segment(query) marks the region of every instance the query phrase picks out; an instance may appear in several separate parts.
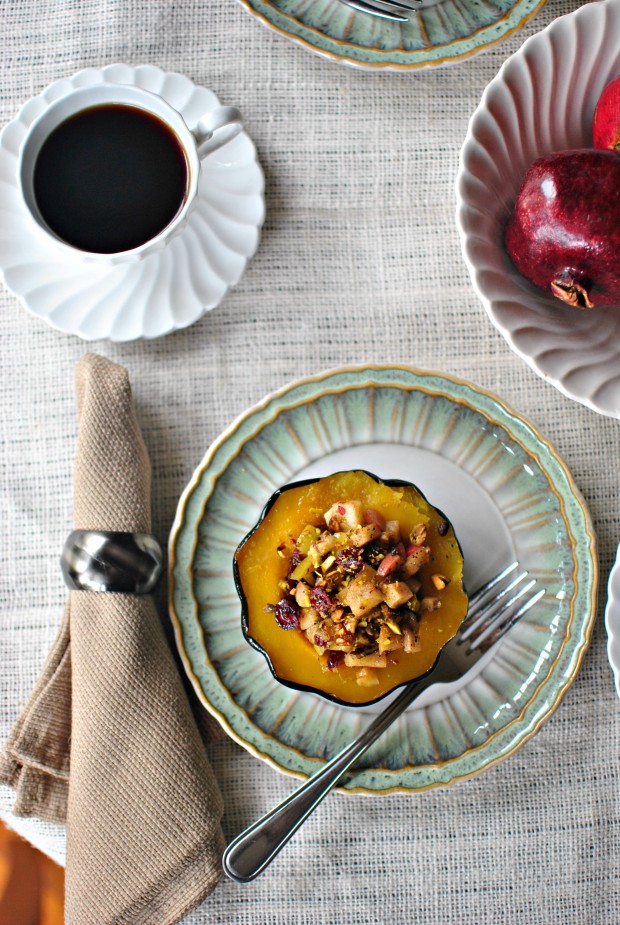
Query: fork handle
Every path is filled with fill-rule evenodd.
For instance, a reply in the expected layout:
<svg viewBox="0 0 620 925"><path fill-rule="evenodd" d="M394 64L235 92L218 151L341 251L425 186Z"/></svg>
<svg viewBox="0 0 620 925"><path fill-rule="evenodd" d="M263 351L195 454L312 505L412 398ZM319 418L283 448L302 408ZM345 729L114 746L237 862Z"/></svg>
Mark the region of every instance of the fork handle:
<svg viewBox="0 0 620 925"><path fill-rule="evenodd" d="M401 714L428 685L423 680L410 683L401 693L358 737L283 801L245 830L230 843L223 855L223 868L228 877L242 883L251 881L263 871L302 824L354 763Z"/></svg>

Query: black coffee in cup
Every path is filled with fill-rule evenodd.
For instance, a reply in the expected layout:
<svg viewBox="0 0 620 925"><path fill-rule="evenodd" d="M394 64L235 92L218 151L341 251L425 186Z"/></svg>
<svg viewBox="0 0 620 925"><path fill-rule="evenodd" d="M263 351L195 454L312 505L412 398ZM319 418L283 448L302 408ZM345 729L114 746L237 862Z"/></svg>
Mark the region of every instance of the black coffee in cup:
<svg viewBox="0 0 620 925"><path fill-rule="evenodd" d="M136 248L153 238L169 225L183 206L188 192L189 173L186 155L175 133L158 117L138 107L124 104L103 104L84 109L59 124L44 141L36 158L33 177L33 191L37 208L43 221L57 237L78 249L103 254L116 253Z"/></svg>

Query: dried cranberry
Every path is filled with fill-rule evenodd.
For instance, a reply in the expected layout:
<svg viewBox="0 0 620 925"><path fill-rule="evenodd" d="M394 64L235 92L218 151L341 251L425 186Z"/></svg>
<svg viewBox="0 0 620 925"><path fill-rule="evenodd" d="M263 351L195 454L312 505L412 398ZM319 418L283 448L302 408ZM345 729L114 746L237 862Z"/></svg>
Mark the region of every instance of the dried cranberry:
<svg viewBox="0 0 620 925"><path fill-rule="evenodd" d="M295 602L284 598L279 601L275 606L275 619L279 626L284 630L295 629L299 628L299 608Z"/></svg>
<svg viewBox="0 0 620 925"><path fill-rule="evenodd" d="M327 639L317 634L314 634L313 641L314 645L323 648L327 647L328 643Z"/></svg>
<svg viewBox="0 0 620 925"><path fill-rule="evenodd" d="M361 559L351 557L349 558L343 559L339 565L342 571L347 574L356 575L363 569L363 563Z"/></svg>
<svg viewBox="0 0 620 925"><path fill-rule="evenodd" d="M310 591L310 601L313 608L320 614L325 615L331 611L334 605L330 596L324 588L316 586Z"/></svg>
<svg viewBox="0 0 620 925"><path fill-rule="evenodd" d="M360 558L361 552L358 547L346 547L338 552L336 556L336 567L341 571L348 574L356 574L363 568L363 563Z"/></svg>
<svg viewBox="0 0 620 925"><path fill-rule="evenodd" d="M302 553L297 549L295 549L290 557L289 562L289 575L300 563L304 557Z"/></svg>
<svg viewBox="0 0 620 925"><path fill-rule="evenodd" d="M327 660L326 666L330 671L342 664L344 660L344 653L340 651L330 651L328 655Z"/></svg>

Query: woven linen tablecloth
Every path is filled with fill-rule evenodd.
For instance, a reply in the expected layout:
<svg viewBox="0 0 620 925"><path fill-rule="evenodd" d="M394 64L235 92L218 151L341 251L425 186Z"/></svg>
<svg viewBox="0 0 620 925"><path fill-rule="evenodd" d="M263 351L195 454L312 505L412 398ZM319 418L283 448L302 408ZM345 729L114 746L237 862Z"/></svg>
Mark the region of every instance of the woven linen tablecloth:
<svg viewBox="0 0 620 925"><path fill-rule="evenodd" d="M71 521L75 421L73 372L76 359L91 348L128 367L153 470L154 530L165 540L182 490L211 441L244 409L295 378L341 365L382 362L414 365L458 375L495 392L532 421L565 457L592 513L599 541L601 581L597 624L579 675L555 714L519 752L475 779L418 795L359 796L331 795L262 878L245 887L226 881L185 920L187 924L346 925L480 925L484 923L547 925L616 925L620 921L618 784L620 744L620 708L606 656L603 616L606 581L619 538L620 430L617 423L568 400L525 366L490 323L469 283L454 223L454 179L469 116L505 58L555 17L576 8L574 0L552 0L522 31L477 57L448 68L398 74L360 72L321 60L264 28L233 0L86 0L25 0L3 4L0 14L0 120L6 124L24 101L55 79L87 66L149 63L186 74L241 110L265 172L267 215L260 247L240 283L219 307L192 327L159 340L88 345L28 315L13 297L1 291L0 376L1 565L0 570L0 736L2 741L31 689L57 630L66 593L57 560ZM225 829L228 838L290 792L295 783L224 738L210 747L210 758L226 800ZM11 816L12 791L0 790L1 816L54 859L64 860L63 828ZM164 588L158 604L165 615Z"/></svg>

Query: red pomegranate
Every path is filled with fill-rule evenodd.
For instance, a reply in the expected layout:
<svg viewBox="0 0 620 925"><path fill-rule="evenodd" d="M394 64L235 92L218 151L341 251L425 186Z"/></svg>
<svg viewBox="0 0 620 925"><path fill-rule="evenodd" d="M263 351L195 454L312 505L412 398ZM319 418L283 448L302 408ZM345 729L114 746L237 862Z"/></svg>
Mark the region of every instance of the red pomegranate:
<svg viewBox="0 0 620 925"><path fill-rule="evenodd" d="M603 91L597 103L592 124L593 142L596 149L608 149L620 152L620 76L609 83Z"/></svg>
<svg viewBox="0 0 620 925"><path fill-rule="evenodd" d="M524 179L512 214L506 227L505 242L508 253L519 272L531 282L569 304L581 308L592 308L605 305L620 305L620 156L610 151L584 149L557 152L540 158L531 165Z"/></svg>

